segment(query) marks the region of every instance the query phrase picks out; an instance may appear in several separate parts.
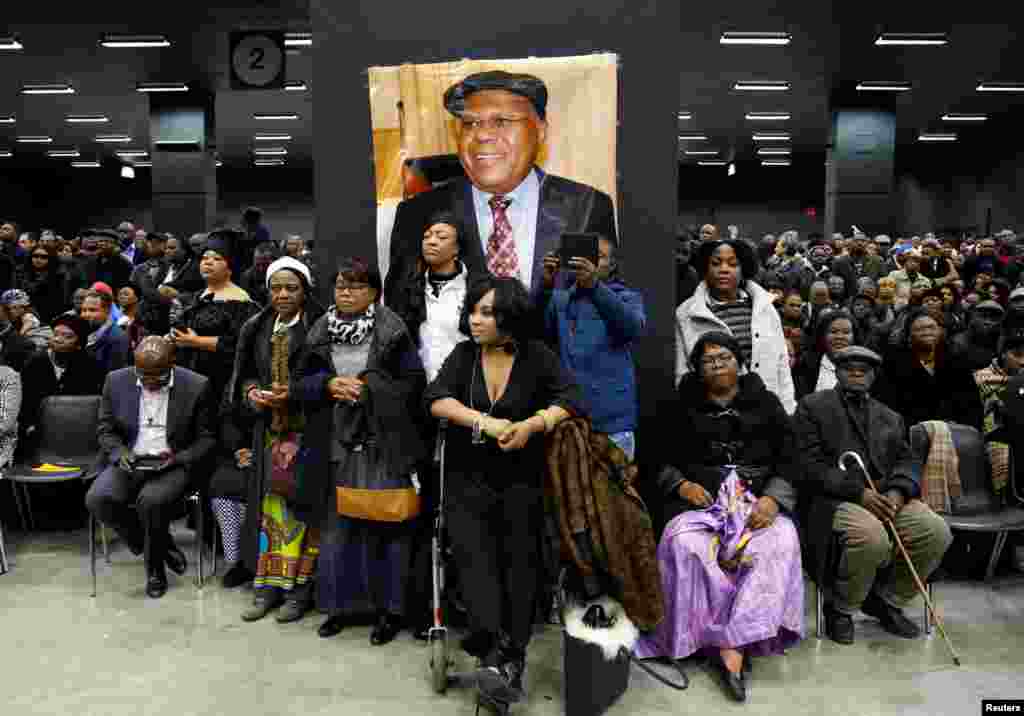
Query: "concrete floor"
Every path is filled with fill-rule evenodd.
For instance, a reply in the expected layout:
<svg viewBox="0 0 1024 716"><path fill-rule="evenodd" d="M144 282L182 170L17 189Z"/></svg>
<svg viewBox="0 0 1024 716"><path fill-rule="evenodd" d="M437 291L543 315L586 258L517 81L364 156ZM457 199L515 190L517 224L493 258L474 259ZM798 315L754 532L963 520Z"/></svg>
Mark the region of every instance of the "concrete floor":
<svg viewBox="0 0 1024 716"><path fill-rule="evenodd" d="M238 616L251 600L250 590L224 591L215 579L199 592L188 580L171 577L171 589L161 601L144 598L142 562L115 542L110 566L101 564L99 597L91 600L85 534L81 532L7 536L14 568L0 579L0 716L48 714L162 716L208 715L356 714L360 716L467 715L475 713L470 691L460 690L436 697L429 687L427 650L406 632L384 648L368 645L369 627L351 627L329 641L315 636L321 617L312 614L297 624L280 626L271 618L245 625ZM813 637L813 593L807 599L807 638L786 656L756 661L747 705L728 702L712 673L702 663L687 663L692 682L688 692L673 692L634 668L629 691L607 714L654 716L707 709L764 714L978 714L982 698L1024 698L1024 582L1013 584L948 583L938 589L938 604L965 665L953 668L939 634L909 642L888 635L871 620L858 621L857 644L845 648ZM513 708L512 714L562 714L560 630L548 626L534 639L527 674L528 702ZM178 542L189 551L191 534L183 531ZM459 653L459 666L468 667L468 657Z"/></svg>

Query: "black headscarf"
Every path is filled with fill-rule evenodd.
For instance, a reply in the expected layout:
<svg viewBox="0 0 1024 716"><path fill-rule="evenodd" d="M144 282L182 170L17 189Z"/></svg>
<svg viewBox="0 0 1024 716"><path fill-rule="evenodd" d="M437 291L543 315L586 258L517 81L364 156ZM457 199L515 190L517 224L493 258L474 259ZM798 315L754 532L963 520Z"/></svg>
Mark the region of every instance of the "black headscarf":
<svg viewBox="0 0 1024 716"><path fill-rule="evenodd" d="M52 322L51 327L55 328L61 325L65 325L73 330L79 340L79 349L83 349L87 346L88 337L93 330L87 321L76 315L65 314L58 317Z"/></svg>

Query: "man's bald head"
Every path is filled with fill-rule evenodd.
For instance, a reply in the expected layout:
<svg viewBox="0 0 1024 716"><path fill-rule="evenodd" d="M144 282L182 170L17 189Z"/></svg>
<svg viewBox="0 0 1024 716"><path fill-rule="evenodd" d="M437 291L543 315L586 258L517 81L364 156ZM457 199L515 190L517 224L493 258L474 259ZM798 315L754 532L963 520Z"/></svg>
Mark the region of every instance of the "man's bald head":
<svg viewBox="0 0 1024 716"><path fill-rule="evenodd" d="M148 336L141 341L134 354L135 370L142 385L148 390L158 390L168 384L173 367L175 354L174 345L165 338L158 336Z"/></svg>

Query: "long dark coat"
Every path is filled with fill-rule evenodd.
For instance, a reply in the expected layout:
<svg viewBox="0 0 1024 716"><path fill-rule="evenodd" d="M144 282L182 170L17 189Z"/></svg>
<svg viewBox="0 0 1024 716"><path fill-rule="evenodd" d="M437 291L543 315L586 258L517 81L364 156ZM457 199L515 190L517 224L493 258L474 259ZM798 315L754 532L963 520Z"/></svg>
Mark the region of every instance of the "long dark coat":
<svg viewBox="0 0 1024 716"><path fill-rule="evenodd" d="M652 512L660 516L659 532L678 513L697 508L678 496L677 489L683 479L700 484L715 498L727 473L723 466L735 463L755 496L772 495L787 512L795 506L794 488L801 475L799 458L796 451L792 423L777 396L766 388L759 375L751 373L740 376L738 393L725 414L723 407L707 400L703 383L695 373L688 373L680 382L675 410L665 423L668 428L660 462L664 466L657 478L662 501L660 505L652 505Z"/></svg>
<svg viewBox="0 0 1024 716"><path fill-rule="evenodd" d="M941 420L971 425L981 424L981 417L975 409L978 394L972 371L964 362L946 353L932 374L925 370L909 351L904 349L896 352L885 360L882 372L871 393L884 404L901 415L908 429L917 423L928 420Z"/></svg>
<svg viewBox="0 0 1024 716"><path fill-rule="evenodd" d="M246 399L246 393L254 383L264 387L271 385L271 347L269 339L277 313L273 307L267 307L247 321L240 330L232 377L225 394L229 405L224 412L229 415L237 415L252 423L253 468L249 473L251 477L247 492L247 511L242 536L242 555L247 568L255 574L258 558L260 529L262 521L261 505L269 476L265 463L265 451L263 447L270 414L263 411L254 411ZM324 310L310 301L306 306L300 321L291 329L289 347L290 394L292 398L289 411L302 411L302 405L295 397L297 390L300 360L308 333Z"/></svg>
<svg viewBox="0 0 1024 716"><path fill-rule="evenodd" d="M357 412L373 416L367 429L376 436L380 451L390 462L389 469L396 474L410 474L428 454L420 419L423 415L420 399L426 384L425 373L414 343L402 319L387 307L378 304L366 369L359 375L366 383L360 405L345 409L352 420L358 419ZM332 442L335 435L336 402L330 399L327 392L327 382L335 376L326 315L313 326L299 362L298 383L293 379L292 397L302 402L306 419L306 427L297 461L297 491L294 508L298 517L311 526L322 526L327 516L328 499L335 486L330 466Z"/></svg>
<svg viewBox="0 0 1024 716"><path fill-rule="evenodd" d="M846 472L838 468L838 457L850 449L861 456L879 490L884 492L891 488L900 489L906 498L918 497L921 464L911 451L902 417L873 398L867 398L866 419L864 427L853 418L846 398L836 389L813 392L799 402L794 418L798 448L803 460L805 473L799 484L798 516L804 565L816 583L822 585L831 582L830 565L834 564L832 528L835 510L844 501L859 503L866 482L857 469Z"/></svg>

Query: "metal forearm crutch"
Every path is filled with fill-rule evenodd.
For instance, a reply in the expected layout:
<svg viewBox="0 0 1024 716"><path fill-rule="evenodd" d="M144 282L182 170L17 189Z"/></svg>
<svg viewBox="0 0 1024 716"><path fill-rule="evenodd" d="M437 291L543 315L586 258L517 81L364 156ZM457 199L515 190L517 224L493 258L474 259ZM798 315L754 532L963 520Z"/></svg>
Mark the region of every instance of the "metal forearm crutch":
<svg viewBox="0 0 1024 716"><path fill-rule="evenodd" d="M959 656L945 630L943 622L936 612L926 589L909 555L904 546L892 519L886 519L884 523L889 529L914 579L918 592L922 597L933 622L937 627L947 646L954 664L959 667L961 663ZM871 490L881 495L859 454L854 451L848 451L841 454L838 461L838 466L841 470L846 471L845 461L849 457L853 459L863 474Z"/></svg>

